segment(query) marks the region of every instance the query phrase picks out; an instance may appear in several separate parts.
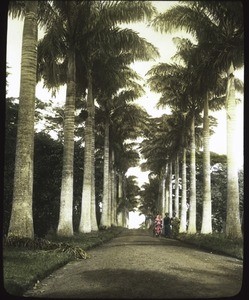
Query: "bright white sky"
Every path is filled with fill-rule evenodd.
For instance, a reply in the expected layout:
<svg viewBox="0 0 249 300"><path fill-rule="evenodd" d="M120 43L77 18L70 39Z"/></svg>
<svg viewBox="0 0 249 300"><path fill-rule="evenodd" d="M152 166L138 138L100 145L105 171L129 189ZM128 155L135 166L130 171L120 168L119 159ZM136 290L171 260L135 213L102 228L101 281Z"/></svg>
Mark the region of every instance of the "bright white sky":
<svg viewBox="0 0 249 300"><path fill-rule="evenodd" d="M9 19L8 22L7 49L7 65L11 68L7 69L10 74L8 77L8 88L7 97L19 97L20 81L21 47L22 39L23 22ZM171 57L175 54L176 48L172 41L172 37L186 37L186 34L179 32L172 34L161 34L148 27L143 23L139 23L128 27L136 31L159 49L161 57L155 61L145 62L138 62L132 67L144 78L148 70L155 64L162 62L170 62ZM215 134L211 137L210 146L210 150L221 154L226 153L226 118L225 111L219 111L213 115L218 118L218 126L215 130ZM163 113L168 113L169 111L165 109L156 109L156 104L160 96L150 92L148 88L145 88L146 92L145 96L136 101L147 110L150 115L159 116ZM243 164L243 130L244 126L243 113L243 103L238 106L237 142L236 142L238 149L238 165L240 168ZM141 172L139 168L131 168L127 174L137 176L140 185L147 181L147 172ZM51 93L44 89L40 82L37 86L36 95L38 98L45 101L51 99ZM161 12L178 2L173 1L153 1L153 3L157 8ZM55 100L61 103L65 103L65 86L57 96ZM244 76L243 71L238 71L237 76L244 81Z"/></svg>

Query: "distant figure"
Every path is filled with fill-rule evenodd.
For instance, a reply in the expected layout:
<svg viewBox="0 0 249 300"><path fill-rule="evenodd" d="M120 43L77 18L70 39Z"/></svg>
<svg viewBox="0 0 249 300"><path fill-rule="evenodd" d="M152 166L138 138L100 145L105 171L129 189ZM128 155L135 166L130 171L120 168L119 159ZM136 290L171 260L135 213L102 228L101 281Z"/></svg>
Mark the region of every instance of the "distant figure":
<svg viewBox="0 0 249 300"><path fill-rule="evenodd" d="M147 217L146 215L145 222L146 229L150 229L152 227L153 223L153 217L149 215Z"/></svg>
<svg viewBox="0 0 249 300"><path fill-rule="evenodd" d="M176 212L175 214L174 212L173 217L171 221L172 227L172 235L175 239L177 237L179 233L180 221L178 217L176 217Z"/></svg>
<svg viewBox="0 0 249 300"><path fill-rule="evenodd" d="M158 214L155 219L154 222L154 235L158 237L161 236L162 232L162 226L163 224L161 215Z"/></svg>
<svg viewBox="0 0 249 300"><path fill-rule="evenodd" d="M169 238L170 236L171 238L171 220L168 213L165 213L165 216L163 220L164 225L164 229L165 237Z"/></svg>

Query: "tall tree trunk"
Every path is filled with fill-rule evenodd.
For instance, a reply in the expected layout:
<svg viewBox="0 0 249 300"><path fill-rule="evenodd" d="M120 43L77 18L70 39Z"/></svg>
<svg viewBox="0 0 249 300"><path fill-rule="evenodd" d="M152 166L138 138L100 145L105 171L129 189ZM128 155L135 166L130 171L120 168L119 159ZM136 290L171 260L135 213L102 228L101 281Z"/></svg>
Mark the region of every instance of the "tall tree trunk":
<svg viewBox="0 0 249 300"><path fill-rule="evenodd" d="M112 169L111 163L111 159L110 157L109 164L110 164L109 169L109 176L108 187L109 191L108 204L107 221L107 226L109 227L111 226L112 210L112 179L111 181L112 176L111 167Z"/></svg>
<svg viewBox="0 0 249 300"><path fill-rule="evenodd" d="M120 226L122 226L122 210L119 209L119 206L122 205L123 199L123 189L122 174L120 173L118 173L118 198L119 200L117 210L117 223L118 221L117 225Z"/></svg>
<svg viewBox="0 0 249 300"><path fill-rule="evenodd" d="M163 169L163 174L161 182L162 194L162 214L164 215L166 211L166 185L165 187L166 183L166 168Z"/></svg>
<svg viewBox="0 0 249 300"><path fill-rule="evenodd" d="M234 69L232 62L228 72L227 94L226 97L227 127L227 205L226 228L226 236L233 238L238 238L242 237L241 227L240 223L239 200L238 174L238 167L236 163L237 150L236 139L236 100L235 96L234 73L233 75Z"/></svg>
<svg viewBox="0 0 249 300"><path fill-rule="evenodd" d="M92 160L92 167L93 165L92 172L92 183L91 202L91 230L94 231L98 231L97 219L96 210L96 202L95 183L95 110L94 99L93 101L93 105L92 110L93 114L92 123L93 128L92 145L92 156L91 154Z"/></svg>
<svg viewBox="0 0 249 300"><path fill-rule="evenodd" d="M123 214L123 227L127 227L127 206L126 208L127 204L127 184L125 174L123 174L123 179L122 177L123 183L123 193L124 201L125 205L124 203Z"/></svg>
<svg viewBox="0 0 249 300"><path fill-rule="evenodd" d="M101 226L109 226L108 218L109 202L109 176L110 174L109 169L110 165L109 160L110 162L109 153L110 152L109 145L109 121L110 120L106 119L105 123L105 127L104 146L104 160L103 179L103 194L102 207L102 211L100 223Z"/></svg>
<svg viewBox="0 0 249 300"><path fill-rule="evenodd" d="M190 199L189 214L189 218L188 233L192 234L196 233L196 157L195 148L196 150L195 141L195 118L193 115L192 119L191 128L191 135L190 164Z"/></svg>
<svg viewBox="0 0 249 300"><path fill-rule="evenodd" d="M15 165L13 199L10 223L8 233L8 235L12 235L33 238L34 236L32 202L33 192L33 166L34 144L34 124L35 102L36 77L37 57L37 11L38 1L25 2L26 8L26 13L24 22L22 46L21 69L20 98L18 116L18 122L17 137Z"/></svg>
<svg viewBox="0 0 249 300"><path fill-rule="evenodd" d="M201 233L206 234L212 233L212 214L211 191L211 182L210 161L209 138L209 103L208 92L204 100L204 110L203 133L203 207L202 222Z"/></svg>
<svg viewBox="0 0 249 300"><path fill-rule="evenodd" d="M182 186L181 205L181 211L180 226L179 231L180 233L184 233L186 232L187 224L187 188L186 169L186 149L184 146L183 150L182 159Z"/></svg>
<svg viewBox="0 0 249 300"><path fill-rule="evenodd" d="M165 213L169 213L169 166L167 162L166 167L166 172L165 170L166 176L166 180L165 195Z"/></svg>
<svg viewBox="0 0 249 300"><path fill-rule="evenodd" d="M168 212L169 210L169 217L171 218L173 215L173 205L172 190L172 162L170 162L169 165L169 183L168 181L169 185L169 201L168 206L169 204L168 208L169 206Z"/></svg>
<svg viewBox="0 0 249 300"><path fill-rule="evenodd" d="M177 152L175 163L175 194L174 211L175 213L177 218L179 218L179 157Z"/></svg>
<svg viewBox="0 0 249 300"><path fill-rule="evenodd" d="M158 195L157 204L157 212L160 214L162 214L163 210L162 195L163 188L162 187L162 180L163 176L162 175L162 171L159 177Z"/></svg>
<svg viewBox="0 0 249 300"><path fill-rule="evenodd" d="M84 166L83 185L82 194L81 215L79 227L79 232L86 233L91 232L91 209L92 195L93 167L94 169L93 162L92 154L93 142L93 137L94 133L93 128L93 121L94 115L93 104L94 106L92 91L92 74L90 70L88 72L88 85L87 106L88 116L85 125L85 141L84 162Z"/></svg>
<svg viewBox="0 0 249 300"><path fill-rule="evenodd" d="M64 132L63 164L61 189L60 206L59 225L58 223L57 234L60 236L73 236L73 174L74 152L74 122L75 100L75 56L74 51L70 51L68 57L67 84L67 91L65 109Z"/></svg>
<svg viewBox="0 0 249 300"><path fill-rule="evenodd" d="M117 204L116 200L117 200L115 196L116 195L115 190L115 165L114 167L115 155L114 151L112 148L111 155L111 163L112 161L111 168L111 192L112 198L111 196L112 201L111 210L111 224L115 226L116 226L116 204Z"/></svg>

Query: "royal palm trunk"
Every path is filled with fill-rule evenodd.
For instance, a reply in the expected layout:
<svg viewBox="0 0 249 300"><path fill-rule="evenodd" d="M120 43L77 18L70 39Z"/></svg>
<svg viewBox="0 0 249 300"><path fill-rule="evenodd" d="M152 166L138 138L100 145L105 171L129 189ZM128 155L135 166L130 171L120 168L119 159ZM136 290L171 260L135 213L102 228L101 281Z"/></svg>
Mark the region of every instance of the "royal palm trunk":
<svg viewBox="0 0 249 300"><path fill-rule="evenodd" d="M166 171L164 168L163 173L163 175L161 181L162 197L162 201L161 199L162 205L162 214L163 216L166 212L166 198L165 200L166 194L166 185L165 187L166 181Z"/></svg>
<svg viewBox="0 0 249 300"><path fill-rule="evenodd" d="M17 136L14 179L13 199L10 223L8 233L8 235L12 235L33 238L34 236L32 202L33 192L33 164L34 142L34 124L35 102L36 77L37 57L37 10L38 2L36 1L25 2L26 8L26 13L24 22L22 46L21 67L20 97L19 102Z"/></svg>
<svg viewBox="0 0 249 300"><path fill-rule="evenodd" d="M172 162L170 162L169 165L169 183L168 181L169 187L169 204L168 202L169 207L168 210L170 219L173 215L173 205L172 190Z"/></svg>
<svg viewBox="0 0 249 300"><path fill-rule="evenodd" d="M92 146L92 167L93 165L92 174L92 183L91 202L91 230L94 231L98 231L97 219L96 212L96 205L95 186L95 129L95 106L93 105L93 127Z"/></svg>
<svg viewBox="0 0 249 300"><path fill-rule="evenodd" d="M166 167L166 172L165 170L166 176L166 180L165 195L165 213L169 213L169 182L168 184L169 180L169 167L167 162Z"/></svg>
<svg viewBox="0 0 249 300"><path fill-rule="evenodd" d="M195 142L195 118L193 115L191 125L191 135L190 156L190 199L189 214L189 218L188 233L192 234L196 233L196 158L195 147L196 149Z"/></svg>
<svg viewBox="0 0 249 300"><path fill-rule="evenodd" d="M174 211L175 213L177 218L179 218L179 158L177 153L175 164L175 194Z"/></svg>
<svg viewBox="0 0 249 300"><path fill-rule="evenodd" d="M114 161L115 163L115 156L114 151L112 148L111 157L111 190L112 198L111 196L112 201L111 210L111 217L112 219L111 224L115 226L117 225L116 218L116 208L117 204L116 193L116 176Z"/></svg>
<svg viewBox="0 0 249 300"><path fill-rule="evenodd" d="M236 161L237 152L236 139L236 102L235 93L234 76L233 72L234 72L233 64L232 63L228 73L227 93L226 98L227 126L227 205L226 228L226 236L233 238L238 238L242 236L240 221L239 204L239 198L238 175L238 167Z"/></svg>
<svg viewBox="0 0 249 300"><path fill-rule="evenodd" d="M181 233L185 233L187 228L187 188L186 169L186 149L184 146L183 150L182 159L182 185L181 204L181 212L180 225L179 232Z"/></svg>
<svg viewBox="0 0 249 300"><path fill-rule="evenodd" d="M91 232L91 211L92 195L93 187L92 189L93 179L93 172L94 164L93 166L94 159L92 158L93 152L94 134L93 125L94 111L93 107L94 103L93 104L92 85L92 76L91 71L88 71L87 78L88 76L88 85L87 104L87 108L88 116L86 120L85 127L85 140L84 163L83 186L82 192L81 215L79 227L79 232L86 233Z"/></svg>
<svg viewBox="0 0 249 300"><path fill-rule="evenodd" d="M61 186L60 209L59 222L57 230L57 234L61 236L73 236L73 175L74 153L74 123L75 101L75 56L73 51L69 53L68 58L67 89L65 109L64 130L64 137L63 160L62 181Z"/></svg>
<svg viewBox="0 0 249 300"><path fill-rule="evenodd" d="M203 140L203 207L202 222L201 233L206 234L212 233L212 214L211 193L211 180L210 175L211 177L210 166L210 161L209 138L209 115L208 110L209 112L208 94L207 94L204 100L204 107Z"/></svg>
<svg viewBox="0 0 249 300"><path fill-rule="evenodd" d="M100 223L101 226L109 227L108 215L109 205L109 185L110 177L109 179L110 173L109 169L110 167L110 162L109 164L110 158L109 139L109 121L107 118L105 121L105 127L104 146L104 161L103 180L103 194L102 207L102 211Z"/></svg>
<svg viewBox="0 0 249 300"><path fill-rule="evenodd" d="M123 199L123 184L122 175L120 172L118 175L118 194L119 204L117 208L117 224L118 226L122 226L123 225L122 220L122 208L120 211L119 206L122 205Z"/></svg>

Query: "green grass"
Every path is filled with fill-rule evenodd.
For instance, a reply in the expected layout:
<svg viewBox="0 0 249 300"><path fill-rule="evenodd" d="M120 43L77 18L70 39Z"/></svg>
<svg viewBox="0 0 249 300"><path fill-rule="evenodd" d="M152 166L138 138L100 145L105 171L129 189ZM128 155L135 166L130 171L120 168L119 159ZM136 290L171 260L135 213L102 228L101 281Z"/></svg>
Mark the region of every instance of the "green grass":
<svg viewBox="0 0 249 300"><path fill-rule="evenodd" d="M11 239L10 242L4 241L3 254L3 269L4 287L8 294L20 296L28 289L32 287L37 281L43 279L55 270L78 257L77 255L80 251L87 250L110 240L124 230L124 228L116 227L112 227L106 230L101 230L97 232L93 232L86 234L76 234L72 237L68 238L60 238L56 236L47 236L46 239L37 239L33 240L25 239Z"/></svg>
<svg viewBox="0 0 249 300"><path fill-rule="evenodd" d="M3 260L4 282L4 286L6 290L9 294L18 295L22 295L24 291L34 284L38 280L47 276L56 269L64 265L70 261L73 257L65 253L59 253L51 250L47 251L43 250L28 250L21 248L6 247L3 251Z"/></svg>
<svg viewBox="0 0 249 300"><path fill-rule="evenodd" d="M204 235L204 234L197 233L195 234L179 234L177 238L180 240L185 242L191 244L198 246L199 248L222 254L228 255L239 259L243 259L243 239L231 239L227 238L224 234L220 234L216 233Z"/></svg>

